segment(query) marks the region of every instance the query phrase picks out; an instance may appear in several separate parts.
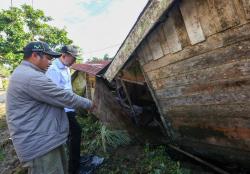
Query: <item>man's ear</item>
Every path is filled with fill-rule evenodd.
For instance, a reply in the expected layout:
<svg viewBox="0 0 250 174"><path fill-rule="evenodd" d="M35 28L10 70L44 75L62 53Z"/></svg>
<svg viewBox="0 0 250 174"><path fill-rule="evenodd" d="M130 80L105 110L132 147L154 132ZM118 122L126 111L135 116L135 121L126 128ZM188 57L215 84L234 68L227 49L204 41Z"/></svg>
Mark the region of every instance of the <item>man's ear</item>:
<svg viewBox="0 0 250 174"><path fill-rule="evenodd" d="M65 53L62 53L61 57L64 58L65 58Z"/></svg>
<svg viewBox="0 0 250 174"><path fill-rule="evenodd" d="M39 57L39 55L35 52L33 52L32 55L32 57Z"/></svg>

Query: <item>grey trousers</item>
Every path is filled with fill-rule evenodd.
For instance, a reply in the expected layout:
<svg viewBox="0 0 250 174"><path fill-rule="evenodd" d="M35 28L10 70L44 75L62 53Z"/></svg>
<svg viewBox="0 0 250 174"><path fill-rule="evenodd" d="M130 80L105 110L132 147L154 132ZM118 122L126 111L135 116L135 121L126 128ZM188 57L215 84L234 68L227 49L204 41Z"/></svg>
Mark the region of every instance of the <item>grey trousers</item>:
<svg viewBox="0 0 250 174"><path fill-rule="evenodd" d="M62 145L42 156L34 159L34 160L26 162L23 165L23 167L28 168L28 174L68 174L68 164L65 146L63 145Z"/></svg>

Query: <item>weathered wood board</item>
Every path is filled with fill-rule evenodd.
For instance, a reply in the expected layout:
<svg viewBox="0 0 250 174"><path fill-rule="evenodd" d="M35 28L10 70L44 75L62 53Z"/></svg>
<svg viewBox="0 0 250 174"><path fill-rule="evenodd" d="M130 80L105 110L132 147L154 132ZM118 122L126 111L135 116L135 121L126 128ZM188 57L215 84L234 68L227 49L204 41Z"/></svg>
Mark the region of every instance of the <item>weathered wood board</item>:
<svg viewBox="0 0 250 174"><path fill-rule="evenodd" d="M218 15L210 6L207 0L195 0L198 16L202 29L205 35L205 36L209 36L214 34L220 31L220 27L221 28L219 19Z"/></svg>
<svg viewBox="0 0 250 174"><path fill-rule="evenodd" d="M193 45L200 42L205 40L205 36L202 29L200 24L196 7L195 2L196 1L192 1L184 0L180 5L181 12L183 17L186 28L192 45Z"/></svg>
<svg viewBox="0 0 250 174"><path fill-rule="evenodd" d="M190 59L186 59L177 63L168 65L149 72L147 73L149 77L150 80L155 80L177 75L178 74L187 74L191 72L199 71L200 70L204 70L208 68L214 67L230 63L241 60L244 60L250 58L250 51L249 47L250 43L250 40L246 40L248 41L239 42L235 44L230 45L226 47L219 48L215 50L205 53L201 55L195 56Z"/></svg>
<svg viewBox="0 0 250 174"><path fill-rule="evenodd" d="M161 45L163 52L164 55L166 55L170 53L170 51L165 35L163 29L163 24L161 24L157 27L156 31L159 37L159 41Z"/></svg>
<svg viewBox="0 0 250 174"><path fill-rule="evenodd" d="M248 0L242 0L245 12L246 18L249 19L250 19L250 1Z"/></svg>
<svg viewBox="0 0 250 174"><path fill-rule="evenodd" d="M182 50L182 47L178 36L177 33L174 23L173 17L171 16L168 17L166 21L163 25L163 27L166 39L167 39L168 45L171 52L172 53L178 52L178 51Z"/></svg>
<svg viewBox="0 0 250 174"><path fill-rule="evenodd" d="M211 9L216 10L216 12L219 18L221 27L221 30L225 30L231 27L235 26L239 24L239 18L238 18L234 4L232 0L208 0L209 5Z"/></svg>
<svg viewBox="0 0 250 174"><path fill-rule="evenodd" d="M248 22L248 24L230 29L231 30L226 30L210 37L204 42L191 46L185 48L181 51L177 53L170 55L166 55L162 58L144 65L143 67L146 72L148 72L170 64L174 64L175 62L179 62L192 57L206 53L219 48L227 46L240 41L249 39L250 37L250 25Z"/></svg>
<svg viewBox="0 0 250 174"><path fill-rule="evenodd" d="M241 0L233 0L235 6L236 14L237 15L240 22L240 25L246 24L248 21L246 17L246 16L243 5L243 1Z"/></svg>
<svg viewBox="0 0 250 174"><path fill-rule="evenodd" d="M177 5L173 7L173 8L169 14L173 19L175 27L176 32L180 43L182 48L184 48L191 45L191 44L187 31L180 9L178 3Z"/></svg>
<svg viewBox="0 0 250 174"><path fill-rule="evenodd" d="M148 43L149 42L145 41L141 44L141 48L143 53L141 54L143 54L145 63L147 63L151 61L152 59L153 61L153 56Z"/></svg>
<svg viewBox="0 0 250 174"><path fill-rule="evenodd" d="M157 31L153 31L148 37L148 43L153 56L154 61L155 60L161 58L164 54L160 43L160 39L158 34Z"/></svg>

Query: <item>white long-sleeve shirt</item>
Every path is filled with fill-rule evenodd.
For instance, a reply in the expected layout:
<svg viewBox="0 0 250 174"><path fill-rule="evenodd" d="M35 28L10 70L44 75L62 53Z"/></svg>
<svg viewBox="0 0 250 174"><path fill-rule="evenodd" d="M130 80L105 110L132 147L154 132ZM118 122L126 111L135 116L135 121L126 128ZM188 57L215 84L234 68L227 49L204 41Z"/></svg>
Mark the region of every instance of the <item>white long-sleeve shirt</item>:
<svg viewBox="0 0 250 174"><path fill-rule="evenodd" d="M69 68L62 63L60 59L55 59L52 63L52 64L49 68L46 73L46 76L50 78L57 86L66 90L68 90L72 92L72 90L71 77ZM65 112L73 112L74 110L75 109L65 108Z"/></svg>

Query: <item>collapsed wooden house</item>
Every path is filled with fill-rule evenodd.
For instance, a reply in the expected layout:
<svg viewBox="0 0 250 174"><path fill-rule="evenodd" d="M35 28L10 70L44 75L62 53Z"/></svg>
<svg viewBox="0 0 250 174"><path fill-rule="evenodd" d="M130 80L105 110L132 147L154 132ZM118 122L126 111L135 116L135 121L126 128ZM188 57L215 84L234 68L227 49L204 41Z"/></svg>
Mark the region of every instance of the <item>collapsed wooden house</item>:
<svg viewBox="0 0 250 174"><path fill-rule="evenodd" d="M236 162L249 167L250 155L250 68L250 0L153 0L149 2L119 49L114 59L103 77L110 82L115 82L118 89L122 87L126 102L132 111L135 109L134 104L143 108L155 104L157 110L152 114L161 119L159 126L164 128L167 136L163 138L197 155L222 162Z"/></svg>

